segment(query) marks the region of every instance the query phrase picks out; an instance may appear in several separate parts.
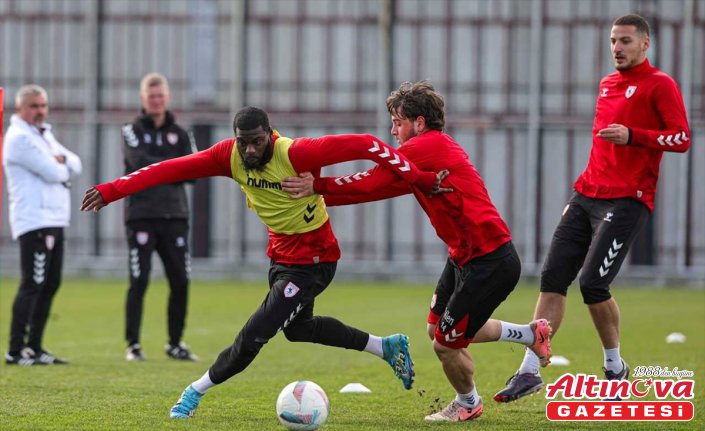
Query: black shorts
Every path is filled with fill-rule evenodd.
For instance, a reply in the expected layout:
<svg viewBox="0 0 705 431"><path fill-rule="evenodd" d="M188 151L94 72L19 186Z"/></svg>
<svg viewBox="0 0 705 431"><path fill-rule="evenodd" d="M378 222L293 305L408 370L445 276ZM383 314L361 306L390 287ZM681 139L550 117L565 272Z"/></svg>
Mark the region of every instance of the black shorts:
<svg viewBox="0 0 705 431"><path fill-rule="evenodd" d="M566 295L569 286L582 268L579 282L585 304L597 303L610 299L609 284L613 281L626 257L629 248L638 233L646 223L649 213L648 208L641 202L631 198L609 199L593 199L575 192L569 201L564 211L560 222L555 231L541 274L541 291Z"/></svg>
<svg viewBox="0 0 705 431"><path fill-rule="evenodd" d="M453 348L465 348L471 343L476 333L487 321L495 310L513 290L518 282L521 271L520 259L511 241L488 254L474 259L460 268L449 258L440 278L433 297L427 323L436 324L435 340L445 346Z"/></svg>

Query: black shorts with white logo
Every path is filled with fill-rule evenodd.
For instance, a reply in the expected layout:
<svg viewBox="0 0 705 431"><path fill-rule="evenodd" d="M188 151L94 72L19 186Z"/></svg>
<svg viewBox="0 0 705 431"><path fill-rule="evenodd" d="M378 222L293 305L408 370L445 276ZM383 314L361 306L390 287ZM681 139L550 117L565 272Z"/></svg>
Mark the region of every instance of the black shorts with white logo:
<svg viewBox="0 0 705 431"><path fill-rule="evenodd" d="M440 278L434 294L428 321L430 323L436 323L435 340L445 346L453 348L465 348L470 344L477 331L485 324L495 310L513 290L518 282L521 270L520 259L511 241L499 247L495 251L471 260L461 268L449 259Z"/></svg>
<svg viewBox="0 0 705 431"><path fill-rule="evenodd" d="M644 227L649 215L648 208L641 202L631 198L609 199L594 199L575 192L569 201L554 234L541 274L541 291L566 295L568 287L576 277L582 267L582 271L579 282L585 304L598 303L610 299L609 284L613 281L625 259L629 248L638 233Z"/></svg>

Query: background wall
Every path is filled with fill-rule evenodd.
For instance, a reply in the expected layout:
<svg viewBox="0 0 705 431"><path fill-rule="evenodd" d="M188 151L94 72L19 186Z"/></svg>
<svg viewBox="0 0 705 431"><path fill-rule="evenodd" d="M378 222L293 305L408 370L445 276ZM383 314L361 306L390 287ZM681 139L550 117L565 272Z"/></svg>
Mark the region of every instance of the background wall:
<svg viewBox="0 0 705 431"><path fill-rule="evenodd" d="M139 112L138 83L145 72L158 71L169 77L173 95L172 108L181 124L193 130L199 149L231 136L232 114L244 105L256 105L269 111L274 125L286 136L313 136L331 133L372 132L391 143L384 99L403 80L430 79L446 97L449 132L465 147L509 226L524 262L524 275L536 275L574 181L585 166L591 142L590 134L598 81L613 69L608 45L612 19L631 11L644 15L653 27L649 61L675 78L683 92L692 131L692 148L686 155L664 154L655 213L632 251L623 275L665 283L675 278L705 285L705 140L705 0L225 0L0 0L0 86L5 87L6 127L17 88L33 81L49 92L50 120L60 141L83 157L84 174L73 183L73 207L77 209L84 189L123 174L119 127ZM421 210L410 196L389 201L331 210L332 221L342 247L341 275L435 279L447 252ZM260 277L265 266L266 230L247 208L235 182L217 178L198 181L192 193L195 277ZM67 273L123 276L127 262L120 202L96 215L76 212L68 232ZM0 234L0 275L18 274L18 247L10 238L4 187ZM327 175L345 174L370 167L358 161L324 170Z"/></svg>

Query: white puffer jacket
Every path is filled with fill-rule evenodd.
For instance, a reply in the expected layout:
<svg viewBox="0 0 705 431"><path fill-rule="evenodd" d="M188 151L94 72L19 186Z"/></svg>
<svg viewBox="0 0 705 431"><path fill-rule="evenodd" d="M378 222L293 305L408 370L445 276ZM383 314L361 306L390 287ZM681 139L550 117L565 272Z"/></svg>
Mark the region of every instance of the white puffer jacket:
<svg viewBox="0 0 705 431"><path fill-rule="evenodd" d="M65 227L69 225L71 209L69 183L71 178L81 173L82 167L80 158L60 144L51 132L51 126L47 124L42 125L43 134L39 129L23 120L18 115L13 115L4 140L2 160L7 181L10 223L13 240L25 233L46 227ZM59 163L54 156L65 155L65 163Z"/></svg>

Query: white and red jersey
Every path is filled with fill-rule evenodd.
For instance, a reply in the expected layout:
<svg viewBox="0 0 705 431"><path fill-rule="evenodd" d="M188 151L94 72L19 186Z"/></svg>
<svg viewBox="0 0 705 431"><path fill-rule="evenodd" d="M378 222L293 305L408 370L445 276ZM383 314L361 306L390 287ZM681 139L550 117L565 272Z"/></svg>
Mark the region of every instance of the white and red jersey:
<svg viewBox="0 0 705 431"><path fill-rule="evenodd" d="M367 171L337 178L333 177L315 178L313 190L324 195L327 206L343 205L373 201L413 193L432 223L439 238L447 244L451 259L461 267L472 259L489 253L511 240L509 229L490 199L482 178L471 163L467 154L448 134L433 130L408 140L397 150L411 161L418 169L429 172L437 172L448 168L449 174L441 186L453 188L453 192L440 194L430 197L424 192L404 181L386 167L377 166Z"/></svg>
<svg viewBox="0 0 705 431"><path fill-rule="evenodd" d="M593 142L587 167L573 185L579 193L592 198L607 199L630 197L642 202L653 212L656 189L663 152L686 152L690 146L691 137L682 96L675 82L671 77L652 66L647 59L639 65L623 71L618 71L604 77L600 83L592 132ZM630 141L628 145L614 144L597 136L597 132L611 124L620 124L630 128Z"/></svg>
<svg viewBox="0 0 705 431"><path fill-rule="evenodd" d="M424 190L430 191L435 184L436 176L434 172L421 172L399 152L370 134L353 135L332 135L315 138L296 138L287 151L288 161L278 163L288 163L293 170L291 174L309 171L318 176L321 167L350 160L367 159L388 166L391 174L410 182ZM152 164L110 182L95 186L106 204L156 185L214 176L234 177L233 170L239 167L232 162L236 150L235 139L224 140L201 152ZM340 258L340 249L328 220L323 225L314 230L296 233L276 233L268 226L269 239L267 255L278 263L289 264L309 264L317 262L334 262ZM284 194L280 184L273 184L261 191L247 181L239 182L245 195L256 193ZM272 136L272 145L280 138L275 132ZM290 216L283 210L282 217ZM295 202L292 198L292 208Z"/></svg>

